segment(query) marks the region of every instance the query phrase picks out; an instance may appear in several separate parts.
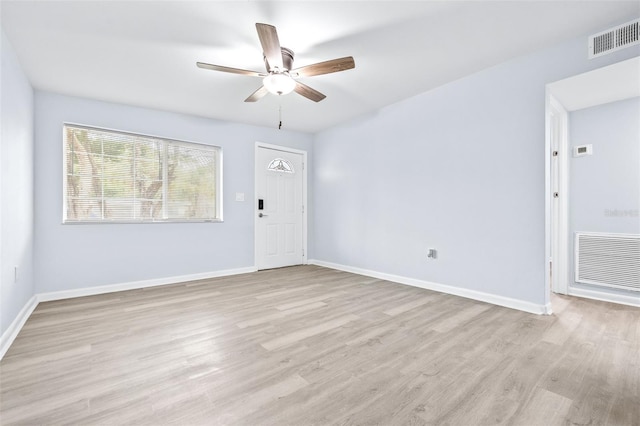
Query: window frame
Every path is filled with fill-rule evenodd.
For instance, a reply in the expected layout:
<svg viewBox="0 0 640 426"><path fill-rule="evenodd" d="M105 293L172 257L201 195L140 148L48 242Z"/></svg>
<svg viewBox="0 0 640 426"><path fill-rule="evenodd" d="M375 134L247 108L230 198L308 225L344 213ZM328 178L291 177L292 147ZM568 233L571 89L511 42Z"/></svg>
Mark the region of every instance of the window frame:
<svg viewBox="0 0 640 426"><path fill-rule="evenodd" d="M140 133L90 125L81 124L70 122L63 122L62 127L62 172L63 176L62 195L62 225L125 224L150 224L173 223L223 223L223 150L221 146L165 137L144 133ZM186 218L138 219L99 219L75 220L67 218L68 205L67 200L68 195L67 184L68 171L67 170L67 147L66 132L67 126L71 127L115 133L123 135L130 135L134 137L146 137L180 145L192 145L206 147L216 151L215 186L215 218L196 218L192 219Z"/></svg>

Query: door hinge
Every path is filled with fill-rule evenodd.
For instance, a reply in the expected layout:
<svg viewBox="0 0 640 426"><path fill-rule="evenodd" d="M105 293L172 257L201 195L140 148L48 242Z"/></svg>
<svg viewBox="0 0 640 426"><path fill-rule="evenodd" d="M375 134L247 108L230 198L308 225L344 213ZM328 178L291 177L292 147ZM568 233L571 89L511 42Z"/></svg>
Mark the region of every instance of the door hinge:
<svg viewBox="0 0 640 426"><path fill-rule="evenodd" d="M304 205L302 205L302 213L304 213L305 209Z"/></svg>
<svg viewBox="0 0 640 426"><path fill-rule="evenodd" d="M304 249L302 249L302 255L304 258Z"/></svg>
<svg viewBox="0 0 640 426"><path fill-rule="evenodd" d="M306 169L305 168L305 164L306 163L302 162L302 170Z"/></svg>

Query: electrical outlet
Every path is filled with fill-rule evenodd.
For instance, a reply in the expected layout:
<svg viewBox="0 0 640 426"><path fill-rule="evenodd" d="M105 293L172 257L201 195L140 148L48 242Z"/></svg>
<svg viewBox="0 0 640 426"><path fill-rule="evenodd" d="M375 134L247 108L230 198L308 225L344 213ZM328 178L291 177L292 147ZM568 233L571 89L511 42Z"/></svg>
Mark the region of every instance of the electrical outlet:
<svg viewBox="0 0 640 426"><path fill-rule="evenodd" d="M437 259L437 250L433 248L429 248L428 251L427 257L434 260Z"/></svg>

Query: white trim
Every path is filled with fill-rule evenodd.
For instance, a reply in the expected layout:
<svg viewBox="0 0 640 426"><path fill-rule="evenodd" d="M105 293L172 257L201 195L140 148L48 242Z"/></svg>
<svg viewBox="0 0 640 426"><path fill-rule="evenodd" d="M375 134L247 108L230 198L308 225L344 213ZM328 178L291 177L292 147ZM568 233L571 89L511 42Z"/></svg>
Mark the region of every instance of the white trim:
<svg viewBox="0 0 640 426"><path fill-rule="evenodd" d="M354 267L313 259L307 263L315 265L357 274L390 281L425 289L454 295L505 307L539 315L548 315L552 314L550 302L544 305L540 305L520 300L482 292L406 277L390 274Z"/></svg>
<svg viewBox="0 0 640 426"><path fill-rule="evenodd" d="M99 286L76 289L58 291L38 294L38 301L42 302L103 294L122 291L181 283L191 281L256 272L255 267L240 268L210 272L160 278Z"/></svg>
<svg viewBox="0 0 640 426"><path fill-rule="evenodd" d="M302 155L303 168L302 172L303 186L302 190L303 208L302 231L302 250L303 248L302 265L308 264L308 188L308 172L309 168L307 151L297 149L289 147L259 142L256 142L254 149L254 223L254 267L257 271L257 264L258 252L256 235L258 224L257 222L258 218L255 212L257 211L256 190L258 184L257 181L258 177L255 173L255 165L258 148L263 148Z"/></svg>
<svg viewBox="0 0 640 426"><path fill-rule="evenodd" d="M598 236L614 238L621 238L626 239L624 238L637 239L639 234L628 233L606 232L578 231L574 233L577 235Z"/></svg>
<svg viewBox="0 0 640 426"><path fill-rule="evenodd" d="M550 274L548 261L545 277L547 294L550 288L549 279L551 279L552 290L556 293L568 294L570 275L569 266L570 261L569 252L569 225L568 221L569 179L569 149L568 112L553 95L547 85L546 108L546 139L545 143L546 151L546 215L546 243L547 259L551 260L553 266ZM559 156L553 157L552 152L557 151ZM553 197L554 192L560 193L558 198ZM555 132L558 137L552 137ZM555 115L557 120L552 119Z"/></svg>
<svg viewBox="0 0 640 426"><path fill-rule="evenodd" d="M24 325L37 306L39 301L36 294L29 299L25 305L20 311L14 320L0 338L0 360L2 359L10 347Z"/></svg>
<svg viewBox="0 0 640 426"><path fill-rule="evenodd" d="M224 187L223 183L224 169L224 158L223 148L219 146L219 150L217 151L218 159L218 167L216 179L216 191L219 196L216 203L216 215L219 221L220 222L224 222Z"/></svg>
<svg viewBox="0 0 640 426"><path fill-rule="evenodd" d="M256 148L259 147L286 152L298 154L305 156L306 156L307 152L307 151L302 150L279 145L272 144L260 142L256 142L255 144Z"/></svg>
<svg viewBox="0 0 640 426"><path fill-rule="evenodd" d="M622 304L636 307L640 307L640 297L629 296L621 294L587 289L570 286L569 289L569 295L607 302Z"/></svg>

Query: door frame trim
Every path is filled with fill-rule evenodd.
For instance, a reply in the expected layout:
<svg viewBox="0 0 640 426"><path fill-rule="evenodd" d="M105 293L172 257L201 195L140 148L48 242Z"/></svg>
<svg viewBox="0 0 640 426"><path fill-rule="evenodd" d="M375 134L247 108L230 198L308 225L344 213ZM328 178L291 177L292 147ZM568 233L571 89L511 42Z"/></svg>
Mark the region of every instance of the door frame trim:
<svg viewBox="0 0 640 426"><path fill-rule="evenodd" d="M567 295L569 284L569 249L568 245L569 237L568 203L569 199L569 119L568 112L560 102L553 96L552 91L547 84L546 93L546 136L545 141L546 159L546 208L546 256L548 260L545 273L546 303L550 302L549 291ZM558 152L557 158L553 158L553 150ZM560 193L558 198L553 197L554 192ZM549 282L551 278L551 287Z"/></svg>
<svg viewBox="0 0 640 426"><path fill-rule="evenodd" d="M303 168L302 173L302 196L303 206L302 229L302 250L303 248L302 265L308 264L308 199L308 160L308 155L307 151L278 145L259 142L255 142L253 167L254 175L254 188L253 193L254 197L254 206L253 210L254 214L254 268L257 268L257 262L258 252L257 241L258 217L256 213L258 204L257 197L258 177L255 172L256 168L257 155L258 149L262 148L302 155Z"/></svg>

